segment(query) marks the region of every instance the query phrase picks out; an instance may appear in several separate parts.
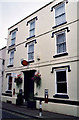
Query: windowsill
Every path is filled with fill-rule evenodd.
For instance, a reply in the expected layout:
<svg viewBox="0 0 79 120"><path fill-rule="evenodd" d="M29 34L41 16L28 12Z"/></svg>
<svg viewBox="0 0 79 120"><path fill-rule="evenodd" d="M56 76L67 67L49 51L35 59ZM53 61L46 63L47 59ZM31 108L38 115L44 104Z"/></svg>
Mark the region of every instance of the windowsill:
<svg viewBox="0 0 79 120"><path fill-rule="evenodd" d="M4 92L9 93L11 93L12 95L12 91L11 90L7 90Z"/></svg>
<svg viewBox="0 0 79 120"><path fill-rule="evenodd" d="M69 99L69 96L68 95L64 95L56 94L52 97L57 98L62 98Z"/></svg>
<svg viewBox="0 0 79 120"><path fill-rule="evenodd" d="M54 58L65 56L69 54L67 53L66 51L65 53L61 53L53 56L53 58Z"/></svg>
<svg viewBox="0 0 79 120"><path fill-rule="evenodd" d="M7 96L12 97L12 93L2 93L3 96Z"/></svg>
<svg viewBox="0 0 79 120"><path fill-rule="evenodd" d="M15 46L15 44L11 45L10 44L9 48Z"/></svg>
<svg viewBox="0 0 79 120"><path fill-rule="evenodd" d="M28 63L30 63L34 62L34 60L29 60Z"/></svg>
<svg viewBox="0 0 79 120"><path fill-rule="evenodd" d="M27 40L32 38L36 36L34 35L32 36L27 38Z"/></svg>
<svg viewBox="0 0 79 120"><path fill-rule="evenodd" d="M9 65L6 67L13 67L13 65Z"/></svg>
<svg viewBox="0 0 79 120"><path fill-rule="evenodd" d="M52 27L53 29L62 25L67 23L67 21L63 23Z"/></svg>

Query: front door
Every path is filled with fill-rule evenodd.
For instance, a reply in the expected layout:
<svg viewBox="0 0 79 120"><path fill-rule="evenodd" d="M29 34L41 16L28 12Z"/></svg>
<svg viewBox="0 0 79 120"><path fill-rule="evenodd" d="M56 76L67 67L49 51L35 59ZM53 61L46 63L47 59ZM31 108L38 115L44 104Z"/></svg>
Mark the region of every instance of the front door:
<svg viewBox="0 0 79 120"><path fill-rule="evenodd" d="M27 102L31 96L34 96L34 81L32 79L33 75L34 77L35 70L32 70L28 71L24 71L24 97Z"/></svg>

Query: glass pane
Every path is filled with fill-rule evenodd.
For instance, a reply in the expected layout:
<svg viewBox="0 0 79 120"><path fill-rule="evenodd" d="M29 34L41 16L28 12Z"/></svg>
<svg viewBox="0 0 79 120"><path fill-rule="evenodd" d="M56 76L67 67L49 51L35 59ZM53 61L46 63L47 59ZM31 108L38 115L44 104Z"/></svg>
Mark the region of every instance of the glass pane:
<svg viewBox="0 0 79 120"><path fill-rule="evenodd" d="M64 81L66 81L66 71L58 71L60 72L56 72L57 82Z"/></svg>
<svg viewBox="0 0 79 120"><path fill-rule="evenodd" d="M64 13L65 13L65 4L61 4L61 5L55 8L55 17L60 15Z"/></svg>
<svg viewBox="0 0 79 120"><path fill-rule="evenodd" d="M30 37L35 35L35 29L32 29L30 32Z"/></svg>
<svg viewBox="0 0 79 120"><path fill-rule="evenodd" d="M28 56L28 60L33 60L34 58L34 53L29 53Z"/></svg>
<svg viewBox="0 0 79 120"><path fill-rule="evenodd" d="M32 45L29 45L28 54L30 52L34 52L34 44L30 44Z"/></svg>
<svg viewBox="0 0 79 120"><path fill-rule="evenodd" d="M57 43L61 43L65 41L65 33L62 33L56 36Z"/></svg>
<svg viewBox="0 0 79 120"><path fill-rule="evenodd" d="M62 24L62 23L66 22L66 18L64 13L63 15L59 16L56 18L55 19L56 25Z"/></svg>
<svg viewBox="0 0 79 120"><path fill-rule="evenodd" d="M11 40L11 45L14 45L15 43L15 39L17 38L15 38Z"/></svg>
<svg viewBox="0 0 79 120"><path fill-rule="evenodd" d="M12 84L9 84L8 89L8 90L12 90Z"/></svg>
<svg viewBox="0 0 79 120"><path fill-rule="evenodd" d="M66 52L66 43L64 43L63 46L63 52Z"/></svg>
<svg viewBox="0 0 79 120"><path fill-rule="evenodd" d="M16 37L16 31L14 32L12 32L12 39Z"/></svg>
<svg viewBox="0 0 79 120"><path fill-rule="evenodd" d="M13 65L13 62L14 58L10 58L10 64Z"/></svg>
<svg viewBox="0 0 79 120"><path fill-rule="evenodd" d="M60 53L60 49L58 44L57 47L57 53Z"/></svg>
<svg viewBox="0 0 79 120"><path fill-rule="evenodd" d="M13 77L9 76L9 83L12 83L12 78Z"/></svg>
<svg viewBox="0 0 79 120"><path fill-rule="evenodd" d="M30 30L34 28L35 28L35 21L34 21L30 23Z"/></svg>
<svg viewBox="0 0 79 120"><path fill-rule="evenodd" d="M14 56L14 51L12 51L10 55L10 58L13 58Z"/></svg>
<svg viewBox="0 0 79 120"><path fill-rule="evenodd" d="M57 83L57 93L67 93L67 84L65 83Z"/></svg>
<svg viewBox="0 0 79 120"><path fill-rule="evenodd" d="M63 44L58 45L60 46L59 49L59 53L65 52L64 51Z"/></svg>

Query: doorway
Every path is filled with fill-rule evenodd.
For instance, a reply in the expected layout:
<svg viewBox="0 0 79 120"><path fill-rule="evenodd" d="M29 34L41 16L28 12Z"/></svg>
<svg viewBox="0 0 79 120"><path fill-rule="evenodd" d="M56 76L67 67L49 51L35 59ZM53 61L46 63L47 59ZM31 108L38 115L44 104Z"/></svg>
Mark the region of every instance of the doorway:
<svg viewBox="0 0 79 120"><path fill-rule="evenodd" d="M31 71L26 71L22 72L24 73L24 97L25 101L29 101L30 96L31 97L34 97L34 81L32 79L33 75L34 77L35 70L29 70Z"/></svg>

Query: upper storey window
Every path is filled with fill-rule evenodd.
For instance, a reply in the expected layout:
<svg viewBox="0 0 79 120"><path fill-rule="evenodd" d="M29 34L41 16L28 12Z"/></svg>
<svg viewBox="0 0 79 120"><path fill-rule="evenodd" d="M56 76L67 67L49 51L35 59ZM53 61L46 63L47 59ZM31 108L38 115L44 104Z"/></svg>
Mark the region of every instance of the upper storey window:
<svg viewBox="0 0 79 120"><path fill-rule="evenodd" d="M11 34L11 45L14 45L15 44L16 36L16 31L13 31Z"/></svg>
<svg viewBox="0 0 79 120"><path fill-rule="evenodd" d="M55 25L60 25L66 22L66 18L65 9L65 3L63 3L55 7Z"/></svg>
<svg viewBox="0 0 79 120"><path fill-rule="evenodd" d="M28 34L29 38L28 36L27 40L33 37L35 37L35 28L36 20L38 20L37 17L34 17L34 18L30 20L27 22L27 26L29 26L29 36Z"/></svg>
<svg viewBox="0 0 79 120"><path fill-rule="evenodd" d="M29 33L29 37L31 37L35 35L35 20L32 20L30 23L30 28Z"/></svg>
<svg viewBox="0 0 79 120"><path fill-rule="evenodd" d="M57 54L61 53L66 52L66 41L65 32L62 32L56 35L56 44L57 50Z"/></svg>

